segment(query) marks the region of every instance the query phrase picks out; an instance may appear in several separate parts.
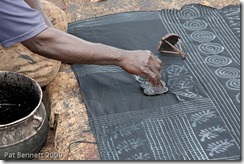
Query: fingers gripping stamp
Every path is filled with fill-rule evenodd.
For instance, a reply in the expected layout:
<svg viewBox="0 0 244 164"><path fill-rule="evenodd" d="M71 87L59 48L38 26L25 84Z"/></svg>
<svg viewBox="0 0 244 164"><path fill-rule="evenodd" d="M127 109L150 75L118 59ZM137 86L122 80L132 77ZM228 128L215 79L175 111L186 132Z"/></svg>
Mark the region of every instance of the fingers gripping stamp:
<svg viewBox="0 0 244 164"><path fill-rule="evenodd" d="M182 60L186 58L186 54L183 52L179 35L171 33L168 34L162 37L158 44L158 51L170 54L173 54L181 56ZM168 92L169 90L166 85L166 83L162 80L160 80L160 85L156 87L150 82L148 81L143 81L139 80L138 76L136 76L137 81L139 81L144 94L150 96L157 95L161 95Z"/></svg>

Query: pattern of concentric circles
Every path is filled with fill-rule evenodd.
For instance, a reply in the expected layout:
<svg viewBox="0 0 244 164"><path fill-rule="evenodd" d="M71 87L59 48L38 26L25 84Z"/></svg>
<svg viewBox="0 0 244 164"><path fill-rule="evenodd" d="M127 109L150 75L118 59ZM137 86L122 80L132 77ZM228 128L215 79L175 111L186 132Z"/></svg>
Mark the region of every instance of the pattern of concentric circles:
<svg viewBox="0 0 244 164"><path fill-rule="evenodd" d="M209 42L215 39L216 37L217 36L213 33L209 31L196 31L194 32L190 35L191 39L195 40L193 41L202 42Z"/></svg>
<svg viewBox="0 0 244 164"><path fill-rule="evenodd" d="M183 26L185 29L196 31L197 30L201 30L205 29L208 25L206 21L198 19L193 19L195 20L189 20L184 23Z"/></svg>
<svg viewBox="0 0 244 164"><path fill-rule="evenodd" d="M238 69L230 67L226 67L224 68L220 68L215 71L215 74L220 77L225 78L236 78L240 77L240 71Z"/></svg>
<svg viewBox="0 0 244 164"><path fill-rule="evenodd" d="M194 19L199 17L200 15L200 13L198 9L194 7L190 6L187 6L183 8L178 14L180 18L185 19Z"/></svg>
<svg viewBox="0 0 244 164"><path fill-rule="evenodd" d="M220 68L215 71L215 74L220 77L223 78L236 78L240 77L240 71L238 69L231 67L223 67L225 68Z"/></svg>
<svg viewBox="0 0 244 164"><path fill-rule="evenodd" d="M207 42L209 43L203 43L198 46L199 51L206 54L218 54L224 51L224 47L217 43Z"/></svg>
<svg viewBox="0 0 244 164"><path fill-rule="evenodd" d="M232 59L224 56L216 55L211 55L213 56L208 56L205 58L205 62L209 65L213 66L218 67L226 66L232 63Z"/></svg>
<svg viewBox="0 0 244 164"><path fill-rule="evenodd" d="M226 84L227 88L231 89L232 90L240 90L240 79L231 79L227 81Z"/></svg>

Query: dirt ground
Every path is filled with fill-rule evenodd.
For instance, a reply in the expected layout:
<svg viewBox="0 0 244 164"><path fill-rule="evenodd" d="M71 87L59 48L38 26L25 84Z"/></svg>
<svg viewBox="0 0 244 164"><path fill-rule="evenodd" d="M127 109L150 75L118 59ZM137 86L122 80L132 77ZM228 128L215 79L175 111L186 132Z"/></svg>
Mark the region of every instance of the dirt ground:
<svg viewBox="0 0 244 164"><path fill-rule="evenodd" d="M104 1L94 3L89 0L49 0L47 1L53 2L65 11L68 15L70 19L70 23L78 20L83 19L98 17L104 15L130 11L144 11L161 10L167 8L175 9L179 9L183 6L187 4L201 4L214 7L219 9L225 6L231 5L238 4L241 2L237 0L132 0L102 0Z"/></svg>
<svg viewBox="0 0 244 164"><path fill-rule="evenodd" d="M236 5L241 2L237 0L106 0L99 2L92 2L89 0L47 0L52 2L58 6L66 12L69 17L69 22L79 21L77 20L92 18L101 16L111 14L130 11L149 11L166 9L179 9L183 6L187 4L201 4L209 6L220 9L221 8L230 5ZM55 132L50 129L47 141L45 145L42 150L42 152L55 152L54 147L54 138ZM47 158L46 160L52 160Z"/></svg>

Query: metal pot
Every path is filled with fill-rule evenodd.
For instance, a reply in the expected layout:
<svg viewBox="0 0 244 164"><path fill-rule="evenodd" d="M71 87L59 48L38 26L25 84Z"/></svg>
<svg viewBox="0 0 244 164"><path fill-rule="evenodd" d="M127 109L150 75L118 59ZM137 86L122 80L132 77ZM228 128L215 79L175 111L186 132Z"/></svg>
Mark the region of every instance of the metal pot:
<svg viewBox="0 0 244 164"><path fill-rule="evenodd" d="M37 82L30 78L22 74L4 71L0 71L0 159L31 159L37 157L39 152L43 146L45 144L48 132L48 123L46 111L44 106L41 101L42 101L42 91L40 87Z"/></svg>

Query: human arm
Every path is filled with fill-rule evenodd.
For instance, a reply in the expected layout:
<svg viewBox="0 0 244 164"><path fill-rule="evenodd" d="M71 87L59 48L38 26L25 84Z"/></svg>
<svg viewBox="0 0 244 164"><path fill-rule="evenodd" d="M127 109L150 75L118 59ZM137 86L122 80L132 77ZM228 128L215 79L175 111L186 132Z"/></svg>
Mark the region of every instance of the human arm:
<svg viewBox="0 0 244 164"><path fill-rule="evenodd" d="M0 0L0 21L1 19L0 30L2 32L0 36L0 42L4 47L8 47L20 42L29 49L34 52L41 55L68 63L95 64L111 64L121 66L125 70L130 73L138 75L144 75L155 84L159 84L161 65L160 67L161 61L157 58L149 51L143 51L139 50L135 51L128 51L105 45L98 43L91 43L61 31L47 26L43 20L42 15L27 4L22 0L8 1L10 0Z"/></svg>
<svg viewBox="0 0 244 164"><path fill-rule="evenodd" d="M43 31L37 35L27 40L22 42L22 44L32 51L43 56L54 59L62 61L66 63L77 63L88 64L111 65L115 65L120 66L126 71L132 74L140 75L145 76L155 85L159 84L161 76L161 61L156 57L149 51L140 50L130 51L125 50L106 45L99 43L95 43L89 42L53 28L48 28ZM154 75L157 74L157 76Z"/></svg>
<svg viewBox="0 0 244 164"><path fill-rule="evenodd" d="M97 43L92 43L78 38L54 29L47 29L39 35L29 41L22 42L26 47L37 53L41 55L68 63L74 63L95 64L116 65L120 66L125 70L130 73L138 75L144 75L157 86L161 77L161 62L158 58L154 57L150 51L144 51L140 50L134 51L128 51L105 45ZM46 24L51 27L50 25L51 23L43 10L43 7L40 0L24 0L29 6L38 10L42 15L44 19Z"/></svg>

